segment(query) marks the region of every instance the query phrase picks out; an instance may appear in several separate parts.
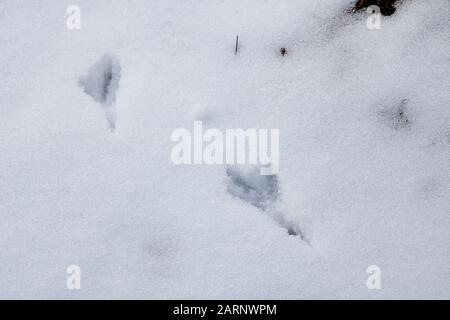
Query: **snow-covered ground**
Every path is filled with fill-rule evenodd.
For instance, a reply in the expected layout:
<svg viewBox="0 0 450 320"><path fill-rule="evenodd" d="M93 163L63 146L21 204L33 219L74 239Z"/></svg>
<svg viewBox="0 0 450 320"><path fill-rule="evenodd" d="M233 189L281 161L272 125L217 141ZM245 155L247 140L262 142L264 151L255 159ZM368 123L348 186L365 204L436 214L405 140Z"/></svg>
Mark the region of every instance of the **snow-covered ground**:
<svg viewBox="0 0 450 320"><path fill-rule="evenodd" d="M367 13L348 14L351 0L127 0L39 0L1 0L0 13L0 298L158 298L292 299L305 298L450 298L450 0L406 0L392 17L383 17L381 30L369 30L366 25ZM175 166L170 159L172 130L193 127L194 119L211 128L280 128L280 170L275 177L265 179L249 171L218 165ZM82 290L66 289L67 269L71 265L80 265ZM366 286L367 266L380 266L382 289L370 291ZM81 8L81 30L66 29L67 7L74 4ZM114 95L104 96L98 78L109 71ZM240 34L240 53L234 55L235 35ZM252 188L253 196L243 192L243 185ZM287 48L287 56L280 56L280 47Z"/></svg>

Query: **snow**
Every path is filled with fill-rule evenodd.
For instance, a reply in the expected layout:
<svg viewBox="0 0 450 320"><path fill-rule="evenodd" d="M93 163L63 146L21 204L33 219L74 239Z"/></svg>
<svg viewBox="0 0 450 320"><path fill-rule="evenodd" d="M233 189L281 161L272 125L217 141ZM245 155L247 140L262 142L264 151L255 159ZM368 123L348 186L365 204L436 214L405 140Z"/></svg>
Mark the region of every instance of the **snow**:
<svg viewBox="0 0 450 320"><path fill-rule="evenodd" d="M450 298L450 125L450 2L446 0L404 2L392 17L383 17L381 30L366 29L367 12L349 14L350 0L305 1L283 0L208 1L76 0L81 10L81 30L66 29L66 2L7 0L0 3L0 117L0 298L67 299L119 298L160 299L273 299L326 298L337 299ZM224 165L174 165L170 159L172 131L178 128L191 128L196 119L211 129L255 128L280 129L280 169L276 177L268 180ZM378 264L382 273L382 290L368 290L366 267ZM82 290L68 290L66 268L71 265L81 266ZM107 91L101 76L107 70L115 75ZM237 56L234 51L237 33L241 42ZM302 237L286 230L295 225ZM282 46L288 50L283 58L278 51Z"/></svg>

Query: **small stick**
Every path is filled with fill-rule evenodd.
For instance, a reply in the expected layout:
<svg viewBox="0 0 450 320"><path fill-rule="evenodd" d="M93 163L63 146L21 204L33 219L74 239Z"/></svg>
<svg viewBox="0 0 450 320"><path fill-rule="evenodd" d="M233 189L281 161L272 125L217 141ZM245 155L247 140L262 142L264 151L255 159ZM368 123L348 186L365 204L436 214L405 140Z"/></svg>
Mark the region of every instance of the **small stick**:
<svg viewBox="0 0 450 320"><path fill-rule="evenodd" d="M236 39L235 50L235 54L239 53L238 52L239 41L239 37L237 34Z"/></svg>

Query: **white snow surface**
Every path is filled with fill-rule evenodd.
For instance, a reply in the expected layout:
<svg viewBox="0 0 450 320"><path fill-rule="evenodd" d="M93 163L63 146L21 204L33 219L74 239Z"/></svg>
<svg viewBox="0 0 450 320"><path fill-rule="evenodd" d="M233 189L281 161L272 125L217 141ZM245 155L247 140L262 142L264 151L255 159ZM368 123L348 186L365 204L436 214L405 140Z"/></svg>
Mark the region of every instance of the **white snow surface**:
<svg viewBox="0 0 450 320"><path fill-rule="evenodd" d="M81 30L66 29L66 9L72 2L51 0L1 0L0 15L0 298L65 299L176 299L339 299L450 298L450 0L406 0L392 17L383 17L381 31L366 28L367 12L349 14L350 0L151 0L76 0L81 10ZM229 192L229 177L225 166L192 165L176 166L170 161L171 133L178 128L192 129L194 120L201 120L207 128L280 128L280 170L277 176L278 194L270 209L300 227L306 239L288 233L272 214ZM121 78L115 84L115 101L107 107L86 93L80 83L105 57L112 57ZM66 289L66 267L78 264L82 273L82 290ZM377 264L381 270L382 290L368 290L366 267ZM235 35L240 34L240 53L234 55ZM280 56L280 47L287 47L287 56Z"/></svg>

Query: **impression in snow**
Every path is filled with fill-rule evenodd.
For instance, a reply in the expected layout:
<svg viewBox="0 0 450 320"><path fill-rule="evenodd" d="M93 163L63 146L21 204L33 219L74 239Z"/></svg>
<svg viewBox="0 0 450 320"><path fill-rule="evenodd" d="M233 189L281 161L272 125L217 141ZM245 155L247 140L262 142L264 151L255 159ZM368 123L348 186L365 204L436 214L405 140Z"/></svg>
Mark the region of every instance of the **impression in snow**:
<svg viewBox="0 0 450 320"><path fill-rule="evenodd" d="M354 6L355 10L359 10L375 5L379 7L380 7L381 13L386 16L389 16L395 13L396 9L394 5L398 1L396 0L358 0Z"/></svg>
<svg viewBox="0 0 450 320"><path fill-rule="evenodd" d="M302 232L298 226L284 217L282 213L275 210L275 205L279 198L279 183L276 175L261 175L259 168L241 168L229 167L225 170L229 179L227 191L233 196L242 200L271 215L274 220L282 227L286 229L289 235L299 236L304 239Z"/></svg>
<svg viewBox="0 0 450 320"><path fill-rule="evenodd" d="M84 87L84 92L89 95L102 105L105 111L106 117L112 131L115 129L115 114L113 106L116 100L116 93L119 87L121 69L117 60L111 56L106 54L95 64L89 68L87 76L79 80L79 84Z"/></svg>
<svg viewBox="0 0 450 320"><path fill-rule="evenodd" d="M403 99L398 103L393 105L393 106L386 110L381 111L380 114L381 118L383 119L385 123L395 130L406 129L410 127L411 122L409 118L408 103L408 99Z"/></svg>

